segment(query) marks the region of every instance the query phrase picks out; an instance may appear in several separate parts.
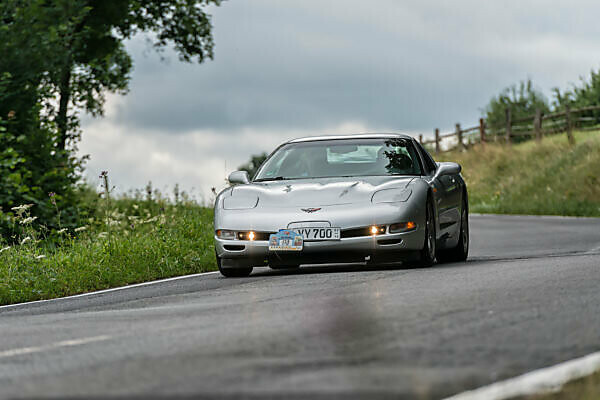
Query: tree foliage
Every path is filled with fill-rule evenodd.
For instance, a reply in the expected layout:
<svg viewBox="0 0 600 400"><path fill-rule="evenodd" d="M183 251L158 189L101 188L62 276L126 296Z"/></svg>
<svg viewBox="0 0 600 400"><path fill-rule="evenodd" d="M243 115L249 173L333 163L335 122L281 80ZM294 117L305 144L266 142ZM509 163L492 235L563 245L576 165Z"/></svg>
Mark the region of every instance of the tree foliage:
<svg viewBox="0 0 600 400"><path fill-rule="evenodd" d="M221 0L1 0L0 5L0 167L0 206L5 216L12 206L30 202L39 206L32 209L46 223L51 225L48 193L53 192L57 194L53 199L63 201L66 208L71 208L71 215L78 213L75 198L76 184L80 180L84 159L75 158L79 133L79 113L83 111L96 116L102 116L106 93L127 93L133 62L124 45L126 40L142 33L148 34L153 46L159 51L169 46L174 48L182 61L200 62L213 57L213 42L210 15L205 11L208 6L220 4Z"/></svg>
<svg viewBox="0 0 600 400"><path fill-rule="evenodd" d="M498 96L492 98L486 107L485 112L488 126L495 132L502 131L506 126L506 112L510 109L512 121L522 118L531 116L535 114L537 108L544 113L550 112L550 108L547 100L542 93L534 89L531 80L526 81L521 81L518 85L514 85L504 89Z"/></svg>
<svg viewBox="0 0 600 400"><path fill-rule="evenodd" d="M582 77L579 85L574 85L569 89L561 92L559 88L553 88L554 98L553 104L556 111L564 111L568 105L572 109L590 106L600 106L600 71L595 71L591 70L589 81ZM600 120L600 111L588 111L579 114L579 117L593 117L596 122Z"/></svg>
<svg viewBox="0 0 600 400"><path fill-rule="evenodd" d="M263 153L256 155L252 155L248 162L238 167L238 170L242 170L248 172L249 178L253 178L261 165L262 165L268 156L267 153Z"/></svg>

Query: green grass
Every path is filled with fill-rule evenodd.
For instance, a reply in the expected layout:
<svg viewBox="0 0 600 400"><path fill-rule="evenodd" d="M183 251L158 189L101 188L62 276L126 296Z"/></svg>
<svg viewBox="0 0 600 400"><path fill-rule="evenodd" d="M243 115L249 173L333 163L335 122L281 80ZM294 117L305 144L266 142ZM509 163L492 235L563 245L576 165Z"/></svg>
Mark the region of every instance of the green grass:
<svg viewBox="0 0 600 400"><path fill-rule="evenodd" d="M61 232L62 240L39 240L33 226L26 223L20 241L27 237L33 238L22 245L14 245L0 253L0 305L64 296L140 282L216 269L212 239L212 209L192 204L175 205L144 201L140 203L130 199L115 201L105 218L90 221L86 230L79 233L76 238L73 231ZM0 248L7 248L7 244L1 244ZM26 215L22 215L21 221L25 220Z"/></svg>
<svg viewBox="0 0 600 400"><path fill-rule="evenodd" d="M455 151L444 153L437 157L438 161L455 161L460 163L468 186L471 211L483 213L553 215L590 216L600 217L600 131L575 132L576 145L572 147L568 145L566 135L557 135L546 138L539 144L533 140L511 146L496 144L477 145L465 152Z"/></svg>

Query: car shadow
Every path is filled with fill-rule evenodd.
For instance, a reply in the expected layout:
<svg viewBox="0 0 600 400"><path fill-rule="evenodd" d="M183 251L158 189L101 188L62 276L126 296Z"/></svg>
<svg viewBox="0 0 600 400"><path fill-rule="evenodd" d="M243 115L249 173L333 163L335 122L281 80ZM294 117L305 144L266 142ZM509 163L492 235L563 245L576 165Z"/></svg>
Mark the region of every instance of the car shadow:
<svg viewBox="0 0 600 400"><path fill-rule="evenodd" d="M308 265L304 265L298 268L286 269L272 269L268 267L257 269L252 274L252 276L278 276L293 275L316 274L351 272L385 271L396 270L405 270L426 269L408 264L373 264L357 263L355 264L330 264Z"/></svg>

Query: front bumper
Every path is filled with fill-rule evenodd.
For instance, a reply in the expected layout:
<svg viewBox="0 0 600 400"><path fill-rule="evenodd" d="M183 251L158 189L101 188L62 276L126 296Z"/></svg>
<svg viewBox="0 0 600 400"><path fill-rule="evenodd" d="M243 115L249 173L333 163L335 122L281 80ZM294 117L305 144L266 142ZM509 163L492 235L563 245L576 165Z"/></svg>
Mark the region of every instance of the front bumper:
<svg viewBox="0 0 600 400"><path fill-rule="evenodd" d="M240 267L272 265L317 264L325 263L372 262L397 262L412 258L416 252L423 248L424 240L424 229L419 226L414 231L392 234L384 234L373 236L367 236L344 238L338 241L313 241L305 242L303 250L298 252L272 252L268 250L269 241L224 240L215 236L215 247L217 255L221 258L223 267L235 268Z"/></svg>

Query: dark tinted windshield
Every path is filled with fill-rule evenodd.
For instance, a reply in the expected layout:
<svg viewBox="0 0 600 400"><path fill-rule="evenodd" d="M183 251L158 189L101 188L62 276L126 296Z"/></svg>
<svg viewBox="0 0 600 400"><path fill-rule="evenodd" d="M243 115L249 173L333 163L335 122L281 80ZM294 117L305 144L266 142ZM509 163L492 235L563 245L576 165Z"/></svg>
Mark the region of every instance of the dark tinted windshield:
<svg viewBox="0 0 600 400"><path fill-rule="evenodd" d="M416 151L410 139L396 138L390 139L340 139L293 143L287 144L278 149L265 163L255 177L255 181L281 179L293 179L348 176L409 175L421 175L421 169Z"/></svg>

